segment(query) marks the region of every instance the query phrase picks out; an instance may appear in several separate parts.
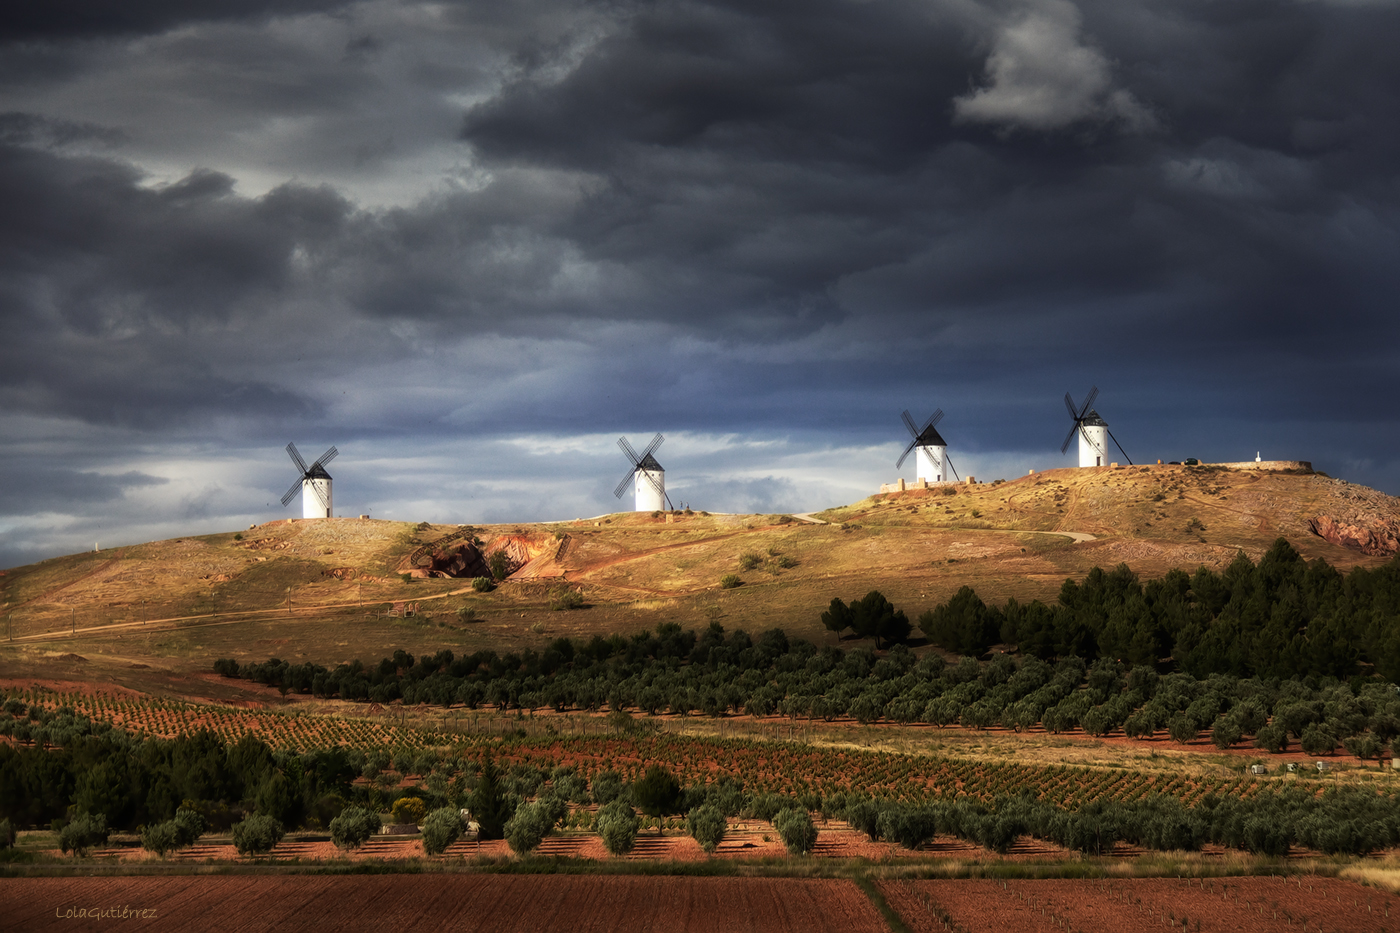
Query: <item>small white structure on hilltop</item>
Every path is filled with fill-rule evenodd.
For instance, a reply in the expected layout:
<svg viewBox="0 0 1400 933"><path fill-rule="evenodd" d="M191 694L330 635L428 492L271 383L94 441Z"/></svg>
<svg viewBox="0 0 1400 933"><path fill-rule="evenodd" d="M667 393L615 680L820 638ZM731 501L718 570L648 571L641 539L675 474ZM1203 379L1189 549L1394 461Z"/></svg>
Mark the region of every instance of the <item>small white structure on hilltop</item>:
<svg viewBox="0 0 1400 933"><path fill-rule="evenodd" d="M949 483L949 472L956 476L947 452L947 443L936 429L937 423L942 420L944 413L940 407L927 419L922 428L917 427L908 410L902 412L901 417L912 439L896 463L898 470L912 450L916 456L916 482L923 484Z"/></svg>
<svg viewBox="0 0 1400 933"><path fill-rule="evenodd" d="M669 499L665 491L665 471L653 455L664 440L663 434L657 433L640 455L635 451L624 436L619 438L618 445L631 462L632 467L615 489L615 496L621 498L630 484L635 488L635 512L651 512L671 509Z"/></svg>
<svg viewBox="0 0 1400 933"><path fill-rule="evenodd" d="M303 518L333 518L332 478L325 469L325 465L338 455L337 447L332 446L308 467L292 442L286 448L288 454L302 475L280 499L284 508L300 490L303 498Z"/></svg>
<svg viewBox="0 0 1400 933"><path fill-rule="evenodd" d="M1086 397L1082 406L1076 405L1070 394L1065 393L1065 402L1074 423L1061 448L1063 454L1077 433L1079 437L1079 467L1096 467L1105 466L1109 464L1107 442L1111 438L1129 465L1133 463L1112 435L1107 424L1097 412L1091 407L1099 392L1095 385Z"/></svg>

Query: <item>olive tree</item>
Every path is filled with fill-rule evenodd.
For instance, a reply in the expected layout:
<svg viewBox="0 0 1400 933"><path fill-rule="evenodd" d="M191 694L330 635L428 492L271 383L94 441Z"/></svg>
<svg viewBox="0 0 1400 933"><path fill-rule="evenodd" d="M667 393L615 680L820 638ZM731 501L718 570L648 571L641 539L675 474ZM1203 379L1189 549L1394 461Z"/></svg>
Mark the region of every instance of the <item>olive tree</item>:
<svg viewBox="0 0 1400 933"><path fill-rule="evenodd" d="M355 849L362 845L382 827L382 820L378 813L370 809L359 807L346 807L338 816L331 820L329 826L333 842L339 849L346 850Z"/></svg>
<svg viewBox="0 0 1400 933"><path fill-rule="evenodd" d="M81 813L61 829L59 835L60 848L63 853L73 852L77 856L82 857L88 855L88 850L97 845L106 842L110 832L104 815Z"/></svg>
<svg viewBox="0 0 1400 933"><path fill-rule="evenodd" d="M817 837L817 830L812 821L809 812L792 806L778 812L773 819L773 825L782 839L790 854L806 854L811 852Z"/></svg>
<svg viewBox="0 0 1400 933"><path fill-rule="evenodd" d="M687 826L690 834L707 854L713 853L724 837L727 827L725 818L718 808L712 805L706 804L692 809L687 816Z"/></svg>
<svg viewBox="0 0 1400 933"><path fill-rule="evenodd" d="M600 808L596 822L596 827L609 853L615 856L625 855L633 848L640 823L635 811L625 800L618 798Z"/></svg>
<svg viewBox="0 0 1400 933"><path fill-rule="evenodd" d="M258 855L268 853L281 841L285 834L284 826L274 817L263 814L251 814L233 827L232 834L235 847L239 855Z"/></svg>
<svg viewBox="0 0 1400 933"><path fill-rule="evenodd" d="M439 855L461 837L465 829L459 810L447 807L434 810L424 818L421 831L424 850L428 855Z"/></svg>
<svg viewBox="0 0 1400 933"><path fill-rule="evenodd" d="M517 808L513 817L505 825L505 837L512 851L519 855L525 855L535 850L552 828L554 820L550 811L545 804L522 802Z"/></svg>

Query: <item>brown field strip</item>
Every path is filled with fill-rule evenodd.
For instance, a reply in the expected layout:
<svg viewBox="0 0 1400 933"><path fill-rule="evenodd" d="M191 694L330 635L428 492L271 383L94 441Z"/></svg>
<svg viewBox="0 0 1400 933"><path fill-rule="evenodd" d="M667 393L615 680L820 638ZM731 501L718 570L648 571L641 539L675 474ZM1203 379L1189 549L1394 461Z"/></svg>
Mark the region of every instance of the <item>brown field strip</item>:
<svg viewBox="0 0 1400 933"><path fill-rule="evenodd" d="M955 930L977 933L1010 930L1025 933L1092 931L1099 933L1130 933L1150 929L1174 929L1202 933L1300 933L1378 933L1400 930L1400 897L1350 881L1312 876L1272 877L1259 876L1194 879L982 880L881 881L879 886L891 905L912 930Z"/></svg>
<svg viewBox="0 0 1400 933"><path fill-rule="evenodd" d="M209 929L227 933L270 931L377 933L384 930L457 931L600 933L649 930L690 933L883 933L887 928L869 900L849 881L835 879L481 875L436 875L332 877L304 876L41 878L9 879L0 884L0 913L7 928L32 933L133 928L148 931ZM80 916L79 911L114 911L116 915ZM130 912L154 912L132 919Z"/></svg>

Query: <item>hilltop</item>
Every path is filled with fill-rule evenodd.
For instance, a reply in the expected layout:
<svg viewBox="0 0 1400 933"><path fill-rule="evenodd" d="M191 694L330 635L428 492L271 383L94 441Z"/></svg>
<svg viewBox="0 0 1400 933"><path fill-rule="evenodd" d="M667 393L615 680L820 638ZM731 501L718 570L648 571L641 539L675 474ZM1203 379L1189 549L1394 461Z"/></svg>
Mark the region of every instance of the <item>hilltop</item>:
<svg viewBox="0 0 1400 933"><path fill-rule="evenodd" d="M1010 480L881 494L807 517L694 513L621 513L583 521L502 525L418 525L369 519L279 520L241 530L73 555L10 570L1 575L10 629L0 665L11 670L61 655L81 656L88 675L103 658L128 673L137 664L177 670L206 670L214 658L312 657L319 661L375 660L394 648L519 648L566 636L635 632L668 620L693 628L711 621L756 632L776 626L815 641L829 638L818 618L832 597L855 598L877 588L913 618L970 583L987 599L1053 599L1065 578L1125 562L1144 578L1178 567L1224 567L1241 551L1256 560L1282 535L1307 558L1322 558L1342 569L1383 564L1400 522L1400 499L1318 474L1155 465L1046 471ZM492 592L476 592L470 581L499 550L515 572ZM565 589L582 596L582 611L552 611ZM728 589L720 583L729 574L742 581Z"/></svg>

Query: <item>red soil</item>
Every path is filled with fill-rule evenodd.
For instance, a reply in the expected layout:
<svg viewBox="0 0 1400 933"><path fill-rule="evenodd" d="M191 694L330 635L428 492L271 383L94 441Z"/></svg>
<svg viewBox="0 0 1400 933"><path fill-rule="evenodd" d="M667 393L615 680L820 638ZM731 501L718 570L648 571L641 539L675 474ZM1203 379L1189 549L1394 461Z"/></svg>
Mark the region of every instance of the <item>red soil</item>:
<svg viewBox="0 0 1400 933"><path fill-rule="evenodd" d="M322 933L327 930L372 933L388 930L451 931L489 930L504 933L567 930L576 933L645 930L716 933L739 930L770 933L884 933L886 926L867 898L849 881L826 879L784 879L600 876L514 876L452 874L344 877L303 876L48 878L8 879L0 888L0 912L8 928L35 933L136 927L151 932L201 929L235 933L271 930ZM118 917L81 918L78 911L117 910ZM133 921L120 915L123 910L155 911Z"/></svg>
<svg viewBox="0 0 1400 933"><path fill-rule="evenodd" d="M913 930L959 929L975 933L1016 929L1020 933L1063 933L1066 929L1126 933L1160 927L1215 933L1297 933L1301 931L1363 933L1400 930L1400 897L1349 881L1304 876L1292 878L1244 877L1201 879L1024 880L887 881L879 883L890 904Z"/></svg>

